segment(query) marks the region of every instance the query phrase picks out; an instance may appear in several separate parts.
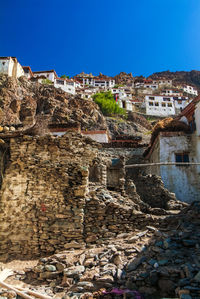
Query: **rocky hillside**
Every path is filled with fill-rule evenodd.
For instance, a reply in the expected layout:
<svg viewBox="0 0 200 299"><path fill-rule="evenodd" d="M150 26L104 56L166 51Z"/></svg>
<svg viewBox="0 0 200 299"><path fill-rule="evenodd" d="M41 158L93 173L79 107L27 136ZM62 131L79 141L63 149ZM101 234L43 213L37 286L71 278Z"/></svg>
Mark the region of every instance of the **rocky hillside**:
<svg viewBox="0 0 200 299"><path fill-rule="evenodd" d="M199 90L200 88L200 71L194 70L188 72L186 71L181 71L171 72L169 71L157 72L151 75L150 78L155 79L159 79L160 77L165 78L172 79L174 82L179 83L185 83L195 85Z"/></svg>
<svg viewBox="0 0 200 299"><path fill-rule="evenodd" d="M43 116L51 123L64 123L75 124L79 123L83 129L91 128L92 129L106 129L106 123L104 118L97 105L91 101L86 101L77 96L73 96L66 93L59 89L57 89L50 85L46 85L35 83L33 83L22 77L18 80L2 75L0 77L0 113L1 125L29 127L34 125L38 116Z"/></svg>
<svg viewBox="0 0 200 299"><path fill-rule="evenodd" d="M0 125L4 127L6 126L10 129L15 129L26 130L34 127L34 130L38 124L40 129L50 123L57 124L67 124L70 126L75 127L80 126L82 130L103 130L108 129L112 137L123 134L130 135L146 136L143 134L149 130L145 120L138 119L137 117L132 117L128 120L114 120L110 119L106 120L100 110L97 104L90 100L85 100L76 95L74 96L64 92L60 89L56 89L51 85L46 85L32 82L23 77L18 80L4 75L0 75Z"/></svg>
<svg viewBox="0 0 200 299"><path fill-rule="evenodd" d="M126 72L120 72L119 74L114 77L116 84L132 84L134 81L134 76L133 78L132 73L127 74Z"/></svg>

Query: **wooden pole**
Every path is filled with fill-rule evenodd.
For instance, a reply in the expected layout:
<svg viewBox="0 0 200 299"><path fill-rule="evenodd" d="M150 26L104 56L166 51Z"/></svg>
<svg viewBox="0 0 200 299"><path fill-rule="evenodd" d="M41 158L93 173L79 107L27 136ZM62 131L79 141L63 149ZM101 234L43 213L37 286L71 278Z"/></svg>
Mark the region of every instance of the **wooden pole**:
<svg viewBox="0 0 200 299"><path fill-rule="evenodd" d="M26 292L29 294L34 296L38 298L45 299L51 299L53 298L46 295L41 294L31 290L18 287L16 288L21 291Z"/></svg>
<svg viewBox="0 0 200 299"><path fill-rule="evenodd" d="M0 286L2 286L2 287L13 291L20 296L26 299L33 299L33 298L26 294L7 284L1 281L0 282Z"/></svg>

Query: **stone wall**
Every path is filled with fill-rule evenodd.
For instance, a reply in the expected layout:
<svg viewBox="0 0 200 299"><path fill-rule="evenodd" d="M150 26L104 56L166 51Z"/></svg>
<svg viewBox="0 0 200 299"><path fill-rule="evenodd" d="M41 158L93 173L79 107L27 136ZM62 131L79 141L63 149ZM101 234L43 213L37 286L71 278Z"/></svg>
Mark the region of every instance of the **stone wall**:
<svg viewBox="0 0 200 299"><path fill-rule="evenodd" d="M13 256L33 256L51 253L61 249L70 247L70 243L77 242L73 247L80 247L84 245L83 234L83 226L85 199L87 193L88 181L88 167L91 161L95 158L97 151L97 147L95 143L73 133L69 133L63 137L57 138L51 136L41 137L32 137L26 136L10 140L10 160L5 171L0 196L0 254L2 259Z"/></svg>
<svg viewBox="0 0 200 299"><path fill-rule="evenodd" d="M117 165L112 165L112 158L102 156L98 149L97 143L74 132L69 132L60 138L49 135L38 137L23 136L5 140L8 152L0 193L0 261L15 258L30 258L48 255L70 248L84 248L87 244L102 243L109 238L114 237L123 232L129 232L138 227L143 227L154 221L151 215L142 213L138 204L139 195L135 192L130 199L124 192L124 159L117 159ZM109 178L110 168L114 174L115 178L114 184ZM112 191L108 191L109 179L112 184ZM94 178L95 168L99 171ZM94 177L93 183L88 181Z"/></svg>

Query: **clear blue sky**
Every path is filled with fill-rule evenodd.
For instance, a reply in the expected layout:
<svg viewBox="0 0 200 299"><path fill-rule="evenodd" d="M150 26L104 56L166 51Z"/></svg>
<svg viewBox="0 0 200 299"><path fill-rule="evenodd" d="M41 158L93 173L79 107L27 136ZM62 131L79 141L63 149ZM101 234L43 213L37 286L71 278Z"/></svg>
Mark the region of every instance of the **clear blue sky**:
<svg viewBox="0 0 200 299"><path fill-rule="evenodd" d="M0 11L0 56L16 56L22 65L30 65L33 71L51 69L55 69L59 75L66 74L72 76L83 71L96 74L100 72L112 76L122 71L131 72L135 75L143 75L147 76L156 71L169 70L173 71L180 70L200 70L200 0L56 0L2 0Z"/></svg>

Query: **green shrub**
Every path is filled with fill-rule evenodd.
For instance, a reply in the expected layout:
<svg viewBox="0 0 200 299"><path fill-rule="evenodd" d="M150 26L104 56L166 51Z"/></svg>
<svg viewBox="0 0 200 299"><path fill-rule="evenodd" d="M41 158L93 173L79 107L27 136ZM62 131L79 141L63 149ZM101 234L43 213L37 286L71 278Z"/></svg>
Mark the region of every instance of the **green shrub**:
<svg viewBox="0 0 200 299"><path fill-rule="evenodd" d="M63 75L59 78L65 78L63 79L68 78L68 79L71 78L67 75Z"/></svg>
<svg viewBox="0 0 200 299"><path fill-rule="evenodd" d="M53 84L53 82L51 80L47 79L43 79L42 82L42 84Z"/></svg>
<svg viewBox="0 0 200 299"><path fill-rule="evenodd" d="M93 94L93 99L95 103L97 103L101 110L103 114L107 116L115 114L121 115L125 115L125 111L122 107L121 109L118 104L115 100L111 92L110 91L108 92L104 92L98 93L94 95Z"/></svg>

